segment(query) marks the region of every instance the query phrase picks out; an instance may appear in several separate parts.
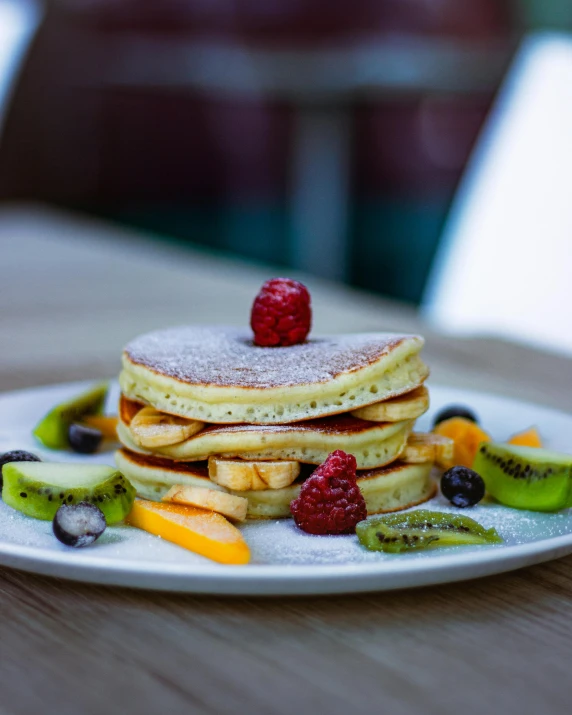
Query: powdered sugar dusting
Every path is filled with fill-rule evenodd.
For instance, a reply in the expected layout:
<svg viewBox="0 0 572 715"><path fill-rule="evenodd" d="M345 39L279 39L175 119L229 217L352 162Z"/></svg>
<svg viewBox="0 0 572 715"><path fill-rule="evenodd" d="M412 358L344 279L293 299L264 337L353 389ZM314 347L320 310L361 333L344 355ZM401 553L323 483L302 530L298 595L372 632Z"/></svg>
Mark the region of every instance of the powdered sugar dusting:
<svg viewBox="0 0 572 715"><path fill-rule="evenodd" d="M325 383L341 374L356 371L378 361L406 340L411 340L414 353L423 345L421 337L386 333L355 334L317 337L299 345L269 348L254 346L250 331L224 327L183 326L154 332L139 337L127 345L125 352L131 362L147 367L156 372L190 384L230 387L262 388Z"/></svg>
<svg viewBox="0 0 572 715"><path fill-rule="evenodd" d="M462 513L474 519L487 528L495 527L504 540L504 545L464 547L459 546L399 555L370 552L362 548L355 536L314 536L303 533L291 519L251 521L239 527L251 550L253 565L314 566L407 561L422 559L438 560L441 556L455 552L466 553L477 550L502 548L572 534L572 515L569 510L553 514L518 511L488 502L464 511L453 508L441 497L436 497L419 508L455 513ZM0 543L15 544L42 549L47 559L50 553L66 553L71 563L95 561L103 556L127 563L135 561L143 566L155 567L158 562L187 565L200 564L212 564L213 568L221 568L212 562L152 535L128 526L109 527L95 544L83 550L72 550L59 543L52 534L51 523L30 519L0 502Z"/></svg>
<svg viewBox="0 0 572 715"><path fill-rule="evenodd" d="M441 495L414 509L427 509L447 513L463 514L472 518L487 528L496 528L505 544L490 546L458 546L426 551L412 552L400 555L370 552L361 547L356 536L311 536L298 529L292 520L282 520L270 522L250 522L241 528L253 554L253 562L263 564L304 565L337 565L386 561L421 559L438 559L441 555L453 553L465 553L476 550L501 548L572 534L572 515L570 510L554 513L539 513L514 510L487 500L469 510L463 510L452 507Z"/></svg>

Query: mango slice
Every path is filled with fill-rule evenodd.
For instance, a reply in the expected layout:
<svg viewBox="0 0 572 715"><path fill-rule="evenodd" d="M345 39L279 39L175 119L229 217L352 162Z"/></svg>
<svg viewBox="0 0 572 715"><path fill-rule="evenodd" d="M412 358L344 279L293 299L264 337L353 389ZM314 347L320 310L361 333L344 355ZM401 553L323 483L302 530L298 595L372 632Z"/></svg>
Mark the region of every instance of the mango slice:
<svg viewBox="0 0 572 715"><path fill-rule="evenodd" d="M99 430L103 434L104 438L117 441L117 428L118 418L114 416L92 415L87 415L80 420L84 424Z"/></svg>
<svg viewBox="0 0 572 715"><path fill-rule="evenodd" d="M479 447L482 442L491 442L491 436L480 428L477 424L470 420L462 417L453 417L438 424L433 430L434 433L454 440L454 454L451 466L460 465L471 468Z"/></svg>
<svg viewBox="0 0 572 715"><path fill-rule="evenodd" d="M240 531L220 514L196 507L172 503L161 503L136 498L132 510L126 520L128 524L148 532L222 564L239 565L247 564L250 559L250 550Z"/></svg>
<svg viewBox="0 0 572 715"><path fill-rule="evenodd" d="M529 447L542 448L543 444L541 437L536 427L531 427L518 433L517 433L510 438L507 443L512 445Z"/></svg>

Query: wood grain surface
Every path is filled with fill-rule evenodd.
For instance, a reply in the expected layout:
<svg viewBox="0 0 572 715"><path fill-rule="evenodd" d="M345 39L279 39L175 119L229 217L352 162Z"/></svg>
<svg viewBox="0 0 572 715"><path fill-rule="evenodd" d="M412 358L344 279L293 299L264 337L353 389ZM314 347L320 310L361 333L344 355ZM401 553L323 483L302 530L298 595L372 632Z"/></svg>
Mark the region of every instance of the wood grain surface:
<svg viewBox="0 0 572 715"><path fill-rule="evenodd" d="M477 581L401 592L343 597L258 599L180 596L82 585L0 569L0 711L1 715L139 713L364 713L454 715L568 713L572 710L569 673L572 654L572 561L572 556L541 566ZM244 324L257 286L274 271L175 247L158 246L153 241L88 219L58 214L40 208L18 207L0 211L0 254L3 258L0 285L0 390L68 380L109 376L117 372L120 349L129 338L147 329L185 322ZM422 325L411 308L309 278L317 332L393 329L422 332L427 338L426 356L436 382L493 391L570 410L572 361L495 340L459 340L439 336Z"/></svg>

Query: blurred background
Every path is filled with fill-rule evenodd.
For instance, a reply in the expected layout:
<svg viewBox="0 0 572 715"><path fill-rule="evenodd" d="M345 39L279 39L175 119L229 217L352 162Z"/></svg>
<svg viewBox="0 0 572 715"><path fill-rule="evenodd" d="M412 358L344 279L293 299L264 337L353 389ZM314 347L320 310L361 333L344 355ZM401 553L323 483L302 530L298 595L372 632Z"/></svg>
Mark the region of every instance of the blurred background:
<svg viewBox="0 0 572 715"><path fill-rule="evenodd" d="M0 125L0 202L33 200L88 213L158 234L158 240L204 247L345 282L414 304L420 302L454 192L487 113L523 34L539 28L572 29L572 2L566 0L257 0L48 0L40 4L21 0L0 0L0 46L14 7L30 13L35 29L4 101L3 121Z"/></svg>

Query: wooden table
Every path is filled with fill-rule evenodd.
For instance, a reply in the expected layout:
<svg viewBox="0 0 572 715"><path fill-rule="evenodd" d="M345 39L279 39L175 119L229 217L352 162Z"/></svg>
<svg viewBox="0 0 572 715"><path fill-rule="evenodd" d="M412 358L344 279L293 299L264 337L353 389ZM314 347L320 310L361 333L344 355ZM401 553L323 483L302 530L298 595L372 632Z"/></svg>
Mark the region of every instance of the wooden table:
<svg viewBox="0 0 572 715"><path fill-rule="evenodd" d="M570 661L572 654L572 561L571 557L514 573L466 583L403 592L328 598L234 598L182 596L87 586L0 569L0 714L11 715L46 713L98 715L105 713L368 713L456 715L570 713ZM17 207L0 211L0 390L67 380L110 376L117 372L121 346L132 336L155 327L186 322L247 323L251 300L261 282L275 271L163 244L105 225L36 208ZM305 277L313 296L316 329L322 332L389 329L421 330L428 339L426 354L435 382L489 390L570 409L572 361L492 340L459 340L441 337L420 325L412 309L358 292Z"/></svg>

